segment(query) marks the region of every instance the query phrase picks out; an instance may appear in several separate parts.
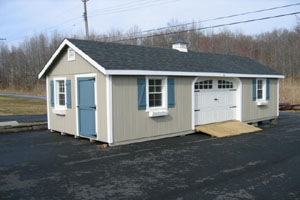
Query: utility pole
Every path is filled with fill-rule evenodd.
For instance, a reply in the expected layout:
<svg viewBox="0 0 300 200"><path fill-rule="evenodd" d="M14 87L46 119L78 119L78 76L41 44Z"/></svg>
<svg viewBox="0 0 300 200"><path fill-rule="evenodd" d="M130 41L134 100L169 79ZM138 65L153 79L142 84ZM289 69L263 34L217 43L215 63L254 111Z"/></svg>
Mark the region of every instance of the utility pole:
<svg viewBox="0 0 300 200"><path fill-rule="evenodd" d="M84 11L83 16L85 23L85 29L86 35L86 39L89 39L88 23L87 14L87 5L86 4L88 0L82 0L82 1L84 4Z"/></svg>

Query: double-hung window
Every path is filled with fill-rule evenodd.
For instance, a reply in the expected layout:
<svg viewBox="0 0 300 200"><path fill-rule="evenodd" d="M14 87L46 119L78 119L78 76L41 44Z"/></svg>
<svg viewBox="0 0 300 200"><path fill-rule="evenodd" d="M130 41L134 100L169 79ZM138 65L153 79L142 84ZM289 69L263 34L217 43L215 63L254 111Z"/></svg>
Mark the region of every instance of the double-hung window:
<svg viewBox="0 0 300 200"><path fill-rule="evenodd" d="M147 94L146 92L147 98L147 111L150 111L149 115L151 115L154 113L159 113L162 115L166 115L167 113L168 108L167 85L167 78L165 77L148 77L146 78L147 84Z"/></svg>
<svg viewBox="0 0 300 200"><path fill-rule="evenodd" d="M266 100L266 82L265 84L266 80L264 79L257 79L257 99L258 101L265 100Z"/></svg>
<svg viewBox="0 0 300 200"><path fill-rule="evenodd" d="M59 80L58 82L57 80L58 88L58 102L59 106L65 106L65 84L64 80Z"/></svg>
<svg viewBox="0 0 300 200"><path fill-rule="evenodd" d="M163 92L162 88L163 86L162 84L163 80L161 79L149 79L149 83L148 81L149 87L149 108L160 107L162 107L163 96Z"/></svg>
<svg viewBox="0 0 300 200"><path fill-rule="evenodd" d="M66 80L63 78L58 78L54 80L55 84L54 91L55 89L55 108L58 109L66 109Z"/></svg>
<svg viewBox="0 0 300 200"><path fill-rule="evenodd" d="M138 109L139 110L146 110L150 117L155 117L168 115L168 108L175 108L174 78L170 77L165 77L149 76L147 77L141 77L137 78Z"/></svg>

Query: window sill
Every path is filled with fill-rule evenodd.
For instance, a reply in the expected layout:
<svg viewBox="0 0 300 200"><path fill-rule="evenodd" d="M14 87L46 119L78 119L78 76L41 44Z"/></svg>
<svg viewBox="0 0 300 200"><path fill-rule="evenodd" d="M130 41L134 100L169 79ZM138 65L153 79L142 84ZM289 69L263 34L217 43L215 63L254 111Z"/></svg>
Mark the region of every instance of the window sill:
<svg viewBox="0 0 300 200"><path fill-rule="evenodd" d="M52 112L57 115L65 115L66 113L66 109L53 109Z"/></svg>
<svg viewBox="0 0 300 200"><path fill-rule="evenodd" d="M263 106L268 105L268 101L266 100L260 100L262 101L258 101L256 102L257 106Z"/></svg>
<svg viewBox="0 0 300 200"><path fill-rule="evenodd" d="M149 117L155 117L164 116L168 115L168 110L150 110L149 113Z"/></svg>

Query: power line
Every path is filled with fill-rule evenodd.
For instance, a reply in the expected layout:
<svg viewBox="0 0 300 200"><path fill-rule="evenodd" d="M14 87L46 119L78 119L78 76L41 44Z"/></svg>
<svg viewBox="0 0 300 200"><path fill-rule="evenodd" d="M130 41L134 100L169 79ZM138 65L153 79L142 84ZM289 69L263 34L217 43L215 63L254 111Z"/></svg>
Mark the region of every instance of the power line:
<svg viewBox="0 0 300 200"><path fill-rule="evenodd" d="M205 22L214 21L222 19L232 18L235 17L240 16L257 13L274 10L284 8L300 5L300 3L294 3L296 4L292 4L281 6L264 9L242 13L230 15L221 17L213 18L205 20L201 20L197 22L196 23L197 24ZM166 29L174 28L179 27L190 25L196 24L194 23L196 22L188 22L190 23L177 24L177 25L162 27L154 29L151 29L139 32L138 34L148 33L151 32L158 31Z"/></svg>
<svg viewBox="0 0 300 200"><path fill-rule="evenodd" d="M105 12L100 14L94 15L90 15L87 17L94 17L100 15L110 14L114 13L122 12L126 11L131 10L142 8L153 6L169 3L173 3L171 2L164 2L160 4L156 4L148 6L143 6L141 5L146 5L150 3L156 2L157 1L152 1L150 2L146 2L142 4L137 4L141 7L135 7L133 6L135 5L131 5L134 7L131 7L127 8L127 10L119 10L117 9L113 10L112 9L110 13L109 12ZM46 28L44 29L47 31L49 31L58 27L72 21L79 19L81 17L73 17L75 18L71 18L56 25ZM180 1L178 0L173 0L174 2L176 1ZM142 0L140 1L144 1L146 0ZM80 23L76 23L76 25L78 24ZM160 1L162 0L157 0ZM121 5L123 5L122 3ZM117 5L116 7L118 7Z"/></svg>
<svg viewBox="0 0 300 200"><path fill-rule="evenodd" d="M204 22L214 21L222 19L232 18L235 17L240 16L257 13L274 10L283 8L295 6L300 5L300 3L294 3L296 4L291 4L280 6L270 8L262 9L254 11L251 11L243 13L236 14L225 16L214 18L203 20L201 20L197 22L191 22L179 24L176 25L163 27L152 29L147 30L139 32L133 33L136 34L142 34L149 33L157 31L161 31L167 29L179 27L191 25L198 24ZM109 39L109 37L102 37L104 38L100 38L100 40L103 39Z"/></svg>
<svg viewBox="0 0 300 200"><path fill-rule="evenodd" d="M136 1L130 1L128 2L123 4L115 5L117 6L112 6L100 9L93 10L89 13L103 12L110 11L117 8L117 9L120 8L125 7L123 6L128 6L132 4L136 4ZM149 1L147 0L140 0L139 3L146 1Z"/></svg>
<svg viewBox="0 0 300 200"><path fill-rule="evenodd" d="M154 4L145 6L133 7L132 7L128 9L122 10L117 11L119 12L114 11L116 12L104 13L98 14L97 16L100 15L110 14L114 13L118 13L127 11L136 9L148 7L160 5L165 4L172 3L177 1L181 1L179 0L172 0L172 1L160 3L161 4ZM74 19L71 19L67 21L60 24L58 25L61 25L74 20L75 19L77 18L72 18ZM87 17L91 18L96 16L97 15L90 15ZM75 26L81 23L82 22L79 22L74 24L71 26ZM150 3L152 2L148 2L143 4L145 4L145 5ZM156 1L151 1L154 2L158 2ZM160 1L162 0L158 0ZM52 27L51 29L53 29Z"/></svg>
<svg viewBox="0 0 300 200"><path fill-rule="evenodd" d="M137 37L132 38L128 38L119 40L111 41L114 42L119 42L123 41L136 40L146 38L150 38L160 36L170 35L178 33L182 33L186 32L202 30L216 28L227 26L230 26L239 24L248 23L252 22L265 20L270 19L283 17L293 15L300 14L300 12L293 12L295 13L290 13L279 15L266 17L253 19L242 21L234 22L232 23L222 24L211 26L203 27L199 28L191 29L180 31L175 31L167 33L150 35ZM98 39L101 40L101 39L102 38Z"/></svg>
<svg viewBox="0 0 300 200"><path fill-rule="evenodd" d="M157 0L159 1L154 1L146 3L145 2L143 7L143 4L136 6L131 6L127 8L126 7L122 9L118 9L105 12L102 12L102 13L89 16L89 17L93 17L101 15L106 15L111 14L124 12L137 9L150 7L160 5L172 3L179 1L181 0L172 0L167 2L163 2L163 0ZM151 4L148 3L155 3L157 4ZM149 4L150 5L146 5L148 4Z"/></svg>
<svg viewBox="0 0 300 200"><path fill-rule="evenodd" d="M272 10L289 7L300 5L300 3L294 3L296 4L292 4L281 6L254 11L243 13L226 16L220 17L204 20L197 22L198 23L204 22L213 21L221 19L230 18L238 16L244 15L261 12ZM173 28L181 26L195 24L195 22L191 22L189 23L179 24L177 25L165 27L162 27L139 32L135 34L151 33L149 32L152 32L162 30L170 28ZM56 28L62 25L80 18L81 17L74 17L76 18L72 18L65 21L56 25L46 28L45 29L46 32ZM80 23L74 23L76 24L72 24L72 28L74 25L78 25ZM102 39L106 39L110 37L102 37L104 38L99 38ZM121 5L115 7L119 7L124 4L119 4ZM21 37L23 38L27 37L26 35L25 37ZM142 1L146 1L144 0L139 0ZM107 13L105 14L109 14L111 13ZM132 6L131 10L133 8ZM111 8L113 7L108 7ZM101 13L104 14L106 13ZM14 39L13 41L15 41Z"/></svg>

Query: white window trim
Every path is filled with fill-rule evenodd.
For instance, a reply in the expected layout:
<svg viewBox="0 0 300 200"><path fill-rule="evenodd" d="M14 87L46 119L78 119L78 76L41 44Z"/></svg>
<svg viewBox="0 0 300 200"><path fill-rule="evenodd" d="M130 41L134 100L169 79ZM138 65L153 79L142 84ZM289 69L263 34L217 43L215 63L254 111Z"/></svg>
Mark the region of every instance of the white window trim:
<svg viewBox="0 0 300 200"><path fill-rule="evenodd" d="M256 104L260 106L266 105L268 104L268 100L266 98L266 79L256 79ZM260 99L258 99L258 81L261 80L263 84L262 89L263 90L262 94L262 98Z"/></svg>
<svg viewBox="0 0 300 200"><path fill-rule="evenodd" d="M67 110L67 94L66 89L67 91L66 84L66 77L58 77L53 79L54 81L54 108L53 112L56 114L65 114L65 112L61 112ZM59 102L58 95L58 89L60 88L57 88L57 81L64 81L65 93L65 104L64 106L60 106L58 100Z"/></svg>
<svg viewBox="0 0 300 200"><path fill-rule="evenodd" d="M149 116L152 117L159 116L163 116L168 114L168 98L167 91L168 91L167 77L149 76L150 77L146 77L146 112L149 112ZM150 108L149 105L149 79L158 79L162 80L162 106L158 107L154 107Z"/></svg>
<svg viewBox="0 0 300 200"><path fill-rule="evenodd" d="M67 52L68 56L68 61L74 61L76 56L76 54L75 50L69 47ZM70 51L73 51L74 55L75 56L70 56Z"/></svg>

